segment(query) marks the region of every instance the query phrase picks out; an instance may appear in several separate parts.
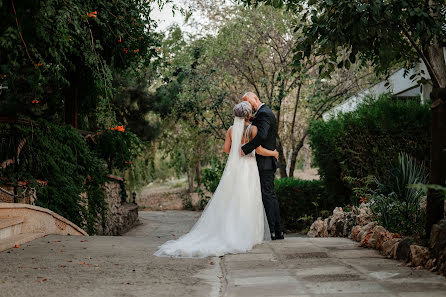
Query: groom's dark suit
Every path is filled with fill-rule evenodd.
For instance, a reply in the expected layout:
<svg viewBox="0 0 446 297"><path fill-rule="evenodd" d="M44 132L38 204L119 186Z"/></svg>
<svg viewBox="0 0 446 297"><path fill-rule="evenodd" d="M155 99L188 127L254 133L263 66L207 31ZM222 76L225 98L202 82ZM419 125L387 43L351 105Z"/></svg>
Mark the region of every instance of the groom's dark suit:
<svg viewBox="0 0 446 297"><path fill-rule="evenodd" d="M279 205L274 188L274 177L277 166L277 160L273 157L267 157L256 154L256 158L259 172L261 186L262 198L270 230L270 232L275 232L276 236L282 235L281 228L281 223ZM269 150L276 150L277 124L275 115L269 107L265 105L262 105L257 112L252 123L254 125L258 128L258 133L253 139L242 147L244 154L247 155L261 145L263 147Z"/></svg>

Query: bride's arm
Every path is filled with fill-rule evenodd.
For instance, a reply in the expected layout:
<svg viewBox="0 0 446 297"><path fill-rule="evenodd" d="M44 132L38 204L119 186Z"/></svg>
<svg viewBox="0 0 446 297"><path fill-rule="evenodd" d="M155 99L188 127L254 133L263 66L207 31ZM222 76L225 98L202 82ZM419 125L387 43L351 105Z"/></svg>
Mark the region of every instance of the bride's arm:
<svg viewBox="0 0 446 297"><path fill-rule="evenodd" d="M261 146L260 146L255 149L256 153L263 156L272 156L278 159L279 155L278 151L276 150L272 151L264 148Z"/></svg>
<svg viewBox="0 0 446 297"><path fill-rule="evenodd" d="M231 138L232 132L231 134L232 129L232 125L228 130L226 134L224 145L223 151L229 154L231 149L232 137Z"/></svg>
<svg viewBox="0 0 446 297"><path fill-rule="evenodd" d="M257 154L264 156L272 156L278 159L279 155L278 151L276 150L272 151L262 147L263 146L260 146L255 149L255 150ZM252 132L251 139L255 137L258 131L257 127L256 126L252 126Z"/></svg>

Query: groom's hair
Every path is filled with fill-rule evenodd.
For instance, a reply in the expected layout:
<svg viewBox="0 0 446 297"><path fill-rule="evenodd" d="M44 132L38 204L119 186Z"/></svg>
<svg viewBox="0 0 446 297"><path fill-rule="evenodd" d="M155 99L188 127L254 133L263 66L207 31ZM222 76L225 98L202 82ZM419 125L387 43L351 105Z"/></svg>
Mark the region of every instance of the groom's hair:
<svg viewBox="0 0 446 297"><path fill-rule="evenodd" d="M250 116L252 112L252 108L250 104L248 102L244 101L243 102L236 104L233 110L234 114L234 116L242 118L246 118Z"/></svg>

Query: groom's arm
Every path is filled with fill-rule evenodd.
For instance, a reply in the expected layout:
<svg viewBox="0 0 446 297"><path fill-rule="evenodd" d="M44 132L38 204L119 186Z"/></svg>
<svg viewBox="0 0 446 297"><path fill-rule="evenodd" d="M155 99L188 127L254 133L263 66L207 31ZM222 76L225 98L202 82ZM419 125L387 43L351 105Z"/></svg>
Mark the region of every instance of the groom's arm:
<svg viewBox="0 0 446 297"><path fill-rule="evenodd" d="M271 120L269 116L265 113L261 113L259 116L258 120L258 124L256 125L258 129L257 135L249 142L243 146L241 148L244 154L246 155L250 153L258 147L259 147L264 140L266 140L271 124Z"/></svg>

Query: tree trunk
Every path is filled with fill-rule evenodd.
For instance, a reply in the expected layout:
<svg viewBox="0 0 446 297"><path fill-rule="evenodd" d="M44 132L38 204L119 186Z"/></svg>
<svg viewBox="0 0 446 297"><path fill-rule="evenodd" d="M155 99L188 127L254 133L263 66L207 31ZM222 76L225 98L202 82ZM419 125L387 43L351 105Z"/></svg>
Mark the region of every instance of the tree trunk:
<svg viewBox="0 0 446 297"><path fill-rule="evenodd" d="M187 168L188 184L188 192L190 192L190 193L194 191L194 179L195 169L190 163Z"/></svg>
<svg viewBox="0 0 446 297"><path fill-rule="evenodd" d="M433 102L431 108L432 121L431 124L431 136L432 140L431 144L430 161L429 184L434 184L445 185L446 177L446 102L446 89L434 89L431 95ZM433 225L444 217L444 202L442 193L438 191L430 189L427 195L426 218L426 223L425 227L426 237L429 237Z"/></svg>
<svg viewBox="0 0 446 297"><path fill-rule="evenodd" d="M426 66L433 82L433 90L430 95L432 100L431 111L431 139L429 184L434 184L445 185L446 183L446 99L446 66L443 48L435 37L423 51L428 61L429 65ZM431 235L432 226L444 217L444 203L442 195L437 191L433 190L429 190L427 196L425 234L426 238ZM430 6L433 1L429 1Z"/></svg>
<svg viewBox="0 0 446 297"><path fill-rule="evenodd" d="M66 88L65 95L65 123L70 125L77 129L78 126L78 116L77 118L78 110L78 89L76 81L76 79L72 79L70 82L70 86Z"/></svg>
<svg viewBox="0 0 446 297"><path fill-rule="evenodd" d="M299 152L303 146L307 135L307 130L295 148L293 148L293 152L291 157L291 161L289 173L289 177L294 177L294 173L296 162L297 157Z"/></svg>
<svg viewBox="0 0 446 297"><path fill-rule="evenodd" d="M278 159L279 165L279 169L280 177L282 178L289 177L287 176L286 167L286 160L285 160L283 148L280 140L278 140L278 144L277 149L279 153L279 161Z"/></svg>
<svg viewBox="0 0 446 297"><path fill-rule="evenodd" d="M197 186L200 186L201 184L201 163L202 162L198 161L196 167L196 178Z"/></svg>

